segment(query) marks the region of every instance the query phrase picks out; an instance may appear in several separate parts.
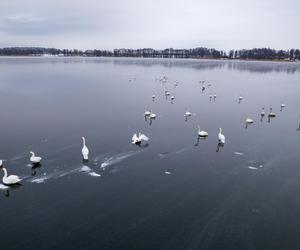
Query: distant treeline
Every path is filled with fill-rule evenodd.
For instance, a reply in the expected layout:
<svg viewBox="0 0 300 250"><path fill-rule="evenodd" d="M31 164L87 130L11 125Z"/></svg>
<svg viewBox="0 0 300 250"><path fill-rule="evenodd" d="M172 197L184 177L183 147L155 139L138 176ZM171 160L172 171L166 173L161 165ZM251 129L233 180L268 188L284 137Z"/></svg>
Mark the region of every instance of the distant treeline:
<svg viewBox="0 0 300 250"><path fill-rule="evenodd" d="M170 48L162 50L156 50L151 48L135 49L114 49L113 51L105 50L85 50L85 51L74 49L68 49L44 48L39 47L11 47L7 48L0 48L0 56L44 56L48 55L53 56L72 56L115 57L142 57L165 58L196 58L219 59L231 59L276 60L282 60L291 61L300 60L300 49L278 50L267 48L260 48L236 50L231 50L228 52L211 48L206 48L202 47L190 49L176 49Z"/></svg>

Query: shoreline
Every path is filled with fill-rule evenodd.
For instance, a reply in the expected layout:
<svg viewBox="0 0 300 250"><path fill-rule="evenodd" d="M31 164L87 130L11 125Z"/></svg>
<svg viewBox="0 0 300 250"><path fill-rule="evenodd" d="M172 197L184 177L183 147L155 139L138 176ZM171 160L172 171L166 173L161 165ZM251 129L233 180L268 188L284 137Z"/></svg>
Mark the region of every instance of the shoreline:
<svg viewBox="0 0 300 250"><path fill-rule="evenodd" d="M191 58L170 57L140 57L120 56L82 56L78 55L74 56L61 56L51 55L47 56L39 55L38 56L34 55L0 55L0 58L116 58L121 59L119 58L138 59L176 59L180 60L184 59L199 60L207 60L226 61L230 61L251 62L268 62L289 63L296 63L300 61L292 60L280 60L260 59L240 59L236 58L232 59L226 58L197 58L189 57Z"/></svg>

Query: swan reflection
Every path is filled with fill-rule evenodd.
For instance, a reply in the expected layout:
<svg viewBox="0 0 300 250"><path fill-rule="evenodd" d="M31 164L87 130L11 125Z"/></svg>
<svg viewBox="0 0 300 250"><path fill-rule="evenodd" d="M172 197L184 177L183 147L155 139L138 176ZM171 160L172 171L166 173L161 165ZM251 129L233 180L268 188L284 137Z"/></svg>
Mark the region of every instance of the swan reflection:
<svg viewBox="0 0 300 250"><path fill-rule="evenodd" d="M219 152L221 147L222 148L223 148L225 144L220 142L217 144L217 147L216 152Z"/></svg>

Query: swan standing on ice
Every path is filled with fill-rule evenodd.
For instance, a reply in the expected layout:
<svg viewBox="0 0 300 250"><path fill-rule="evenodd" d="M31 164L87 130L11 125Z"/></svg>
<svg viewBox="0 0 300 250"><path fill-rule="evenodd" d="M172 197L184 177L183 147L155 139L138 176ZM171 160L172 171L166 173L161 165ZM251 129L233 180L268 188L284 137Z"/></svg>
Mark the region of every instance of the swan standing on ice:
<svg viewBox="0 0 300 250"><path fill-rule="evenodd" d="M150 116L151 115L151 111L145 111L144 114L144 116Z"/></svg>
<svg viewBox="0 0 300 250"><path fill-rule="evenodd" d="M205 131L201 131L200 126L199 124L198 126L198 136L201 137L207 137L208 135L209 134Z"/></svg>
<svg viewBox="0 0 300 250"><path fill-rule="evenodd" d="M4 175L2 179L2 182L6 185L11 185L19 183L21 180L22 179L18 176L14 175L9 175L9 177L6 169L6 168L3 167L3 163L1 159L0 162L0 166L3 170L4 171Z"/></svg>
<svg viewBox="0 0 300 250"><path fill-rule="evenodd" d="M132 140L132 144L136 144L137 145L141 144L142 141L149 141L149 138L145 135L140 132L137 134L139 135L135 134L133 135Z"/></svg>
<svg viewBox="0 0 300 250"><path fill-rule="evenodd" d="M213 95L214 100L215 100L217 96L216 93Z"/></svg>
<svg viewBox="0 0 300 250"><path fill-rule="evenodd" d="M154 93L152 96L152 100L154 101L156 97L156 95Z"/></svg>
<svg viewBox="0 0 300 250"><path fill-rule="evenodd" d="M265 116L265 111L263 106L261 113L261 116Z"/></svg>
<svg viewBox="0 0 300 250"><path fill-rule="evenodd" d="M192 113L188 111L186 111L184 116L187 117L192 116Z"/></svg>
<svg viewBox="0 0 300 250"><path fill-rule="evenodd" d="M222 129L220 127L218 137L219 143L224 144L225 144L225 137L222 133Z"/></svg>
<svg viewBox="0 0 300 250"><path fill-rule="evenodd" d="M272 107L271 107L269 112L268 117L276 117L276 114L272 111Z"/></svg>
<svg viewBox="0 0 300 250"><path fill-rule="evenodd" d="M82 151L82 155L84 160L87 161L88 159L89 150L86 145L86 142L85 137L82 137L83 144Z"/></svg>
<svg viewBox="0 0 300 250"><path fill-rule="evenodd" d="M34 164L39 164L41 162L42 158L38 156L35 156L35 153L32 151L30 151L31 156L30 159L31 163Z"/></svg>
<svg viewBox="0 0 300 250"><path fill-rule="evenodd" d="M152 109L150 112L150 117L151 119L155 119L156 118L156 114L152 112Z"/></svg>
<svg viewBox="0 0 300 250"><path fill-rule="evenodd" d="M282 102L280 107L281 107L280 111L284 110L282 109L285 108L285 104L283 103Z"/></svg>
<svg viewBox="0 0 300 250"><path fill-rule="evenodd" d="M240 102L244 99L243 98L240 94L238 101L239 99L239 103L242 103Z"/></svg>
<svg viewBox="0 0 300 250"><path fill-rule="evenodd" d="M254 122L253 119L252 119L248 117L246 120L247 125L248 124L252 124Z"/></svg>
<svg viewBox="0 0 300 250"><path fill-rule="evenodd" d="M176 98L173 96L171 96L171 100L174 100Z"/></svg>

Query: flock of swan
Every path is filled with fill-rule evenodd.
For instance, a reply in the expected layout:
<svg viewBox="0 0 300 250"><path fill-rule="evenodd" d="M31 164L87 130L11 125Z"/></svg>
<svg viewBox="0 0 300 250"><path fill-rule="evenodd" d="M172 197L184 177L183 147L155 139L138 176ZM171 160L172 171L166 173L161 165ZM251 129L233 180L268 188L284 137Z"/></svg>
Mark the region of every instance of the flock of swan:
<svg viewBox="0 0 300 250"><path fill-rule="evenodd" d="M3 170L4 174L2 181L4 185L14 185L19 183L23 180L19 176L15 175L8 175L7 169L3 165L3 160L0 160L0 168ZM150 138L140 132L133 135L131 140L132 144L140 146L143 141L148 142ZM89 150L87 146L85 137L82 137L82 152L81 150L83 161L88 161L89 157ZM30 156L29 160L33 166L40 165L41 161L42 161L42 157L36 156L34 152L30 150ZM219 128L218 138L219 146L223 146L225 143L225 136L222 132L222 128ZM155 119L157 115L151 110L147 110L143 113L145 118L149 117L150 120ZM198 125L198 138L204 138L208 137L208 133L200 128L200 125ZM276 114L273 112L272 107L269 109L268 118L276 117ZM246 125L254 123L254 120L247 116L246 121ZM202 93L206 88L206 81L203 80L198 83L202 83ZM215 92L215 94L209 94L209 100L211 101L212 99L216 100L217 96ZM262 108L260 115L262 119L266 115L265 108ZM189 117L194 114L187 110L184 115L185 118ZM168 78L165 76L158 80L164 83L162 84L166 83ZM171 95L170 91L166 89L164 90L166 98ZM239 104L243 100L243 96L238 96ZM152 101L156 100L156 96L154 93L152 96ZM285 107L285 103L281 103L281 111ZM175 80L174 86L176 87L179 83ZM172 94L171 101L172 101L176 98ZM208 82L207 88L212 85ZM299 131L300 129L300 123L299 125Z"/></svg>

